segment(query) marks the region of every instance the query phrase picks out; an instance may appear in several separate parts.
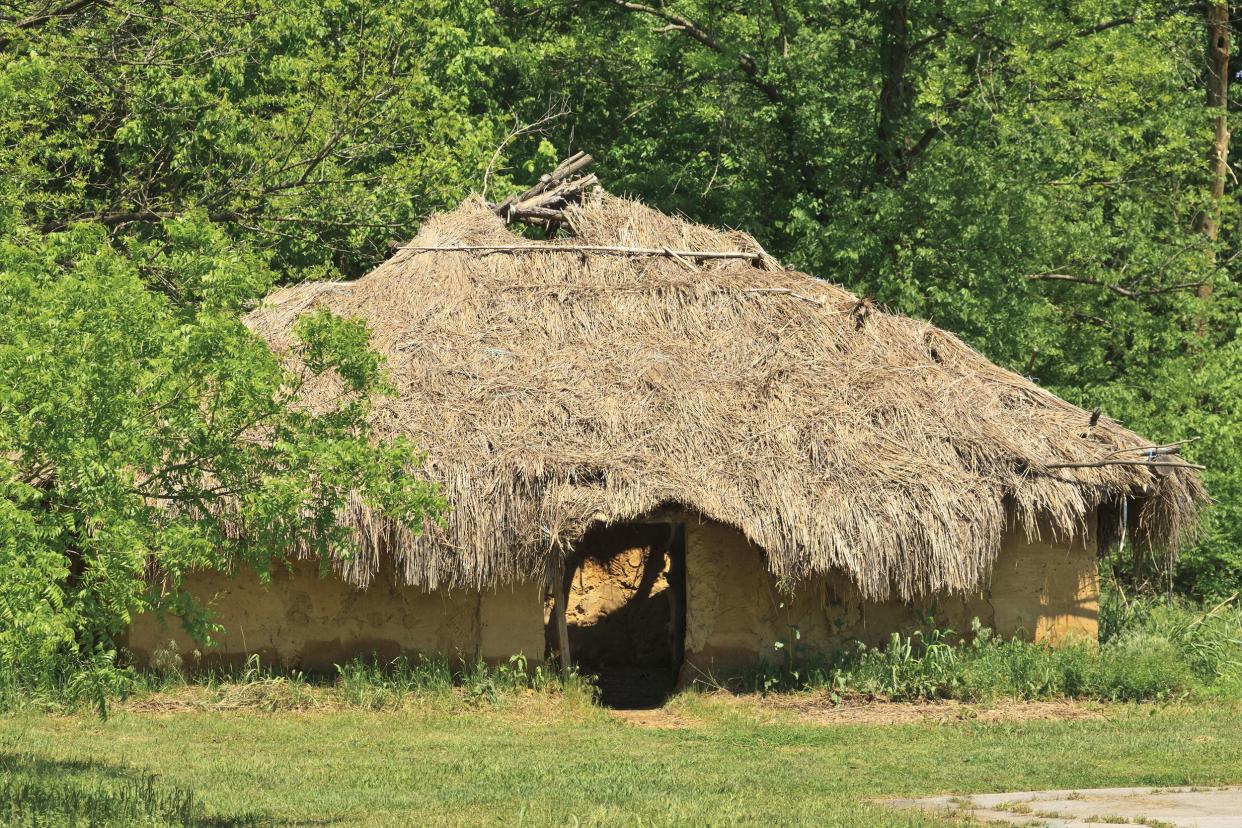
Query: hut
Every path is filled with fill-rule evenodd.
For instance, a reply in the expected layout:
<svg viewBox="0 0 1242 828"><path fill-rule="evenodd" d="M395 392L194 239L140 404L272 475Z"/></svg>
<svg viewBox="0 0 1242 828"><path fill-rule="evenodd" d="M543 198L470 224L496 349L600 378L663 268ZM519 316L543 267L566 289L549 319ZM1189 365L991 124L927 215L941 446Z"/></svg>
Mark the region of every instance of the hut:
<svg viewBox="0 0 1242 828"><path fill-rule="evenodd" d="M1193 466L1106 417L1071 405L928 323L884 312L842 288L781 266L746 233L708 228L601 191L573 159L523 196L495 206L478 197L425 221L415 239L357 282L299 284L279 291L248 317L249 324L291 360L294 320L317 307L366 320L397 388L372 411L378 433L411 437L451 506L444 522L416 535L355 505L344 518L359 532L362 553L333 561L329 577L304 560L264 585L246 573L194 575L189 586L222 620L221 657L254 653L306 669L327 668L357 654L440 653L497 660L522 652L533 661L561 652L606 681L664 687L702 675L724 677L766 661L816 657L854 638L875 644L928 618L964 631L974 618L1002 633L1053 641L1097 635L1097 553L1122 535L1137 545L1172 550L1194 531L1205 494ZM141 658L172 639L186 651L194 645L154 617L133 626L128 646ZM330 378L307 391L308 405L335 392ZM514 230L519 218L543 224L545 239Z"/></svg>

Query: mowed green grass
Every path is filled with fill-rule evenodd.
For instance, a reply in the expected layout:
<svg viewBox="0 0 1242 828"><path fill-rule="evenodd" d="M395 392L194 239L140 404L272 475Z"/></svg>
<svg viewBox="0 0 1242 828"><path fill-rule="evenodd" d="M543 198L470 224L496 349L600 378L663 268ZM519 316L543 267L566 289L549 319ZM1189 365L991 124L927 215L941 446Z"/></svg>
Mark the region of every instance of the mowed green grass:
<svg viewBox="0 0 1242 828"><path fill-rule="evenodd" d="M1091 786L1206 785L1242 782L1242 712L1231 706L1120 706L1103 708L1106 719L987 724L970 720L910 725L822 725L744 703L696 699L680 702L681 728L651 728L620 721L598 708L539 698L507 702L499 708L434 704L387 711L115 713L105 723L87 714L64 717L22 712L0 718L0 750L63 768L63 778L93 784L155 772L161 784L191 788L210 825L251 824L371 826L438 825L728 825L945 826L962 822L886 808L873 800L898 796Z"/></svg>

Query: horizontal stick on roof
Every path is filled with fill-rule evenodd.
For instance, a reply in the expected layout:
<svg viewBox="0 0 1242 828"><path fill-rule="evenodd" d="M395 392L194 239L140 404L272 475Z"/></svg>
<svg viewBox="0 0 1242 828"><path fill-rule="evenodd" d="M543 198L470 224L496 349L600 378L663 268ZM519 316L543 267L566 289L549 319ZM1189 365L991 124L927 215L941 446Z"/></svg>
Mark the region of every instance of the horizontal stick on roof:
<svg viewBox="0 0 1242 828"><path fill-rule="evenodd" d="M747 294L772 294L787 295L814 304L823 306L824 302L822 299L799 293L787 288L769 288L753 287L751 288L746 288L743 292Z"/></svg>
<svg viewBox="0 0 1242 828"><path fill-rule="evenodd" d="M1051 469L1068 468L1090 468L1110 466L1141 466L1178 468L1198 470L1205 470L1206 466L1184 462L1150 462L1142 460L1105 460L1090 462L1045 464L1045 468Z"/></svg>
<svg viewBox="0 0 1242 828"><path fill-rule="evenodd" d="M1201 437L1192 437L1166 444L1129 447L1113 451L1101 459L1106 459L1125 454L1139 452L1147 453L1151 456L1161 456L1180 453L1180 446L1199 441Z"/></svg>
<svg viewBox="0 0 1242 828"><path fill-rule="evenodd" d="M402 251L423 252L469 252L492 253L568 253L631 256L666 256L671 258L700 259L742 259L759 262L764 254L747 251L709 251L675 250L667 248L648 248L615 246L583 245L523 244L519 245L475 245L404 247Z"/></svg>

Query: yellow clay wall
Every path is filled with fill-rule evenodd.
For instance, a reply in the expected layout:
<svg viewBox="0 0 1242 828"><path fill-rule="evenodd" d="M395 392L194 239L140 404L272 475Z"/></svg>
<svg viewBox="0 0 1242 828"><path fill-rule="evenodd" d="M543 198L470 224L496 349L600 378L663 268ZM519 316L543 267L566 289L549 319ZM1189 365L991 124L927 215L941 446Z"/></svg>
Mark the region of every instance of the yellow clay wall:
<svg viewBox="0 0 1242 828"><path fill-rule="evenodd" d="M799 586L792 597L780 593L759 552L736 530L719 523L690 521L686 525L686 617L684 681L705 674L723 676L761 661L780 662L791 652L804 658L831 651L852 638L873 645L884 643L893 631L917 629L932 612L938 624L965 633L974 617L1001 633L1054 641L1074 636L1095 640L1099 593L1094 539L1068 543L1030 542L1017 531L1007 535L988 589L967 598L935 599L916 605L862 600L851 583L843 577L825 577ZM320 577L315 563L299 562L289 571L276 571L267 586L248 570L236 576L205 572L192 576L187 588L214 611L227 630L218 637L219 647L205 652L208 660L238 663L255 652L266 662L310 670L329 670L355 656L375 653L384 660L401 654L432 653L500 661L520 652L533 662L544 656L544 589L533 580L486 591L443 590L431 593L394 583L390 575L380 575L368 589L356 589L334 576ZM175 622L142 615L132 624L127 644L140 664L171 640L187 665L194 665L196 647Z"/></svg>
<svg viewBox="0 0 1242 828"><path fill-rule="evenodd" d="M419 653L502 660L521 652L533 661L543 659L543 628L540 615L542 588L533 581L503 586L491 591L444 590L431 593L393 582L391 576L379 575L370 587L359 590L335 576L320 577L316 563L298 561L291 571L278 570L266 586L248 569L235 576L211 572L192 574L186 588L215 612L226 632L216 637L220 646L204 651L206 659L236 664L255 652L267 663L309 670L328 670L356 656L375 653L382 659ZM195 663L196 644L181 631L177 621L148 615L134 619L126 644L140 664L150 660L152 653L172 641L187 666Z"/></svg>
<svg viewBox="0 0 1242 828"><path fill-rule="evenodd" d="M1030 542L1016 530L1006 537L994 569L991 586L974 596L934 599L912 606L896 601L863 601L849 580L841 576L817 579L798 586L791 597L780 592L763 564L761 552L732 527L712 522L689 522L686 528L687 627L682 681L708 675L723 677L761 661L779 663L790 656L805 657L828 653L853 638L874 646L886 642L892 632L919 629L931 612L937 625L968 633L973 617L1000 633L1056 642L1071 636L1092 640L1096 638L1099 592L1094 539L1072 543Z"/></svg>

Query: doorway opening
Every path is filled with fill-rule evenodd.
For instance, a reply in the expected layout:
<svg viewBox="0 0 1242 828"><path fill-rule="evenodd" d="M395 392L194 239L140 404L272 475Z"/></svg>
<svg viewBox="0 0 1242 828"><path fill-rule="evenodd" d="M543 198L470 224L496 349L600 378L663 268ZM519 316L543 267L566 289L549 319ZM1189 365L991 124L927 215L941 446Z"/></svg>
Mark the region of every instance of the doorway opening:
<svg viewBox="0 0 1242 828"><path fill-rule="evenodd" d="M675 688L684 655L686 597L684 524L678 523L629 523L594 529L585 535L565 564L565 613L570 659L582 673L596 677L603 705L622 708L658 707ZM549 651L557 650L558 634L554 609L545 630Z"/></svg>

